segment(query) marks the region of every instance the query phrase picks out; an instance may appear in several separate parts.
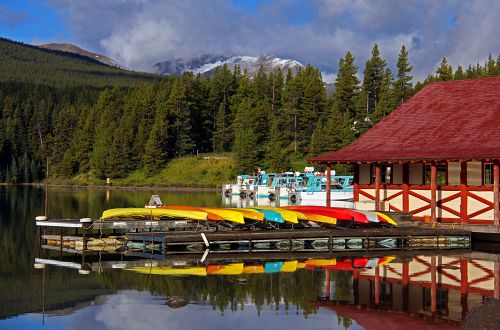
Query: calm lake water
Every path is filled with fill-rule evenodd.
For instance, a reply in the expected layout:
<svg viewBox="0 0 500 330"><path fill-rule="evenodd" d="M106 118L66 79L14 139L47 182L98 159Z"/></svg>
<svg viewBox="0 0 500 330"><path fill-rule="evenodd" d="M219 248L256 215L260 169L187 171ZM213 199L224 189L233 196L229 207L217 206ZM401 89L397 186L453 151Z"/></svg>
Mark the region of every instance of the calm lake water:
<svg viewBox="0 0 500 330"><path fill-rule="evenodd" d="M0 302L0 329L279 329L283 328L296 329L454 329L472 308L493 296L493 262L469 259L462 253L411 255L377 255L353 257L317 257L313 254L296 258L292 255L256 259L249 256L229 260L213 259L211 255L203 262L180 257L165 260L156 256L144 259L122 254L97 254L82 260L82 256L65 254L40 248L34 218L44 213L44 190L32 187L0 187ZM153 191L115 191L64 189L51 188L49 196L49 217L54 218L97 218L107 207L141 207L148 201ZM219 193L183 193L161 192L163 203L183 205L221 206L226 203ZM64 266L47 265L44 269L34 269L35 258L65 262ZM91 270L89 274L80 274L76 267L84 264Z"/></svg>

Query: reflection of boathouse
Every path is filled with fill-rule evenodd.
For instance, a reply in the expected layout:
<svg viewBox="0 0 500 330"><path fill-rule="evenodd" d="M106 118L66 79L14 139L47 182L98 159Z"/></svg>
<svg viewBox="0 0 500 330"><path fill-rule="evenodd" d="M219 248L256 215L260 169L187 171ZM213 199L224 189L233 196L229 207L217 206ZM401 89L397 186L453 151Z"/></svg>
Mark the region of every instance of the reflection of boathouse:
<svg viewBox="0 0 500 330"><path fill-rule="evenodd" d="M499 281L500 268L498 262L443 256L420 256L401 261L396 261L369 269L353 269L352 274L352 301L344 301L336 295L333 273L327 271L326 282L326 301L318 302L319 306L333 309L339 314L352 318L355 315L360 314L362 318L367 318L367 313L356 313L355 310L385 311L384 318L391 318L398 319L398 313L405 313L413 318L426 319L443 319L458 322L475 306L488 299L500 297L500 284L495 287L495 283ZM401 328L407 328L405 324L401 324ZM408 318L405 323L412 320Z"/></svg>
<svg viewBox="0 0 500 330"><path fill-rule="evenodd" d="M340 151L314 157L313 161L329 165L340 164L353 164L355 177L354 194L355 202L373 204L394 211L410 212L415 219L431 218L442 222L491 223L499 224L499 202L498 198L500 147L498 132L500 125L500 77L480 79L431 83L350 145Z"/></svg>

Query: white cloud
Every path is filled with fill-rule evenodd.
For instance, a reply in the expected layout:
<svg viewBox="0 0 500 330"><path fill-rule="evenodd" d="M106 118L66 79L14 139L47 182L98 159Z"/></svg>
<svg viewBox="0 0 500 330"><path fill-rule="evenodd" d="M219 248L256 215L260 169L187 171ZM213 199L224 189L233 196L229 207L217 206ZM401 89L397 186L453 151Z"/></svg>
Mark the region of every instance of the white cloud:
<svg viewBox="0 0 500 330"><path fill-rule="evenodd" d="M303 63L310 63L321 68L325 72L335 72L340 58L350 49L361 71L374 43L378 43L384 56L393 67L402 44L407 45L415 79L422 79L429 73L433 73L443 56L447 56L452 64L469 64L484 60L490 52L496 57L500 51L500 43L497 36L500 26L497 14L500 10L500 2L493 0L459 1L447 0L440 1L430 0L411 1L391 0L314 0L301 2L309 10L304 10L303 19L297 22L291 13L298 6L296 1L276 0L266 4L257 12L245 12L239 8L233 8L228 0L209 1L101 0L74 1L68 0L48 0L54 7L59 9L66 15L68 24L80 45L103 52L129 67L136 69L151 70L154 63L176 57L196 56L204 53L257 55L263 53L295 58Z"/></svg>

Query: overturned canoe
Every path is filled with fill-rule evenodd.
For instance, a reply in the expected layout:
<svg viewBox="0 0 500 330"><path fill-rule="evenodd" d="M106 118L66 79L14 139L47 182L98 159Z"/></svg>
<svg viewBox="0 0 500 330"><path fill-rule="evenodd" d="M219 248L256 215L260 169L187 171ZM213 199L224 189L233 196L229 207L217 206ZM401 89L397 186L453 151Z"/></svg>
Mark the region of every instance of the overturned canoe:
<svg viewBox="0 0 500 330"><path fill-rule="evenodd" d="M285 221L280 213L277 212L273 210L270 210L258 208L251 208L248 210L255 210L265 215L265 220L272 222L280 223L284 223Z"/></svg>
<svg viewBox="0 0 500 330"><path fill-rule="evenodd" d="M133 219L140 219L167 220L184 219L191 220L207 220L207 212L190 210L162 209L164 208L115 208L115 209L104 210L100 220L115 219L117 218L124 219L128 218Z"/></svg>
<svg viewBox="0 0 500 330"><path fill-rule="evenodd" d="M133 267L128 269L128 270L139 273L143 274L162 275L183 275L202 276L207 276L207 271L205 267L146 267Z"/></svg>
<svg viewBox="0 0 500 330"><path fill-rule="evenodd" d="M284 221L289 222L295 224L299 223L299 220L306 220L305 216L299 212L296 212L292 210L290 210L279 208L268 207L262 206L262 207L255 208L259 210L264 210L273 211L279 213Z"/></svg>

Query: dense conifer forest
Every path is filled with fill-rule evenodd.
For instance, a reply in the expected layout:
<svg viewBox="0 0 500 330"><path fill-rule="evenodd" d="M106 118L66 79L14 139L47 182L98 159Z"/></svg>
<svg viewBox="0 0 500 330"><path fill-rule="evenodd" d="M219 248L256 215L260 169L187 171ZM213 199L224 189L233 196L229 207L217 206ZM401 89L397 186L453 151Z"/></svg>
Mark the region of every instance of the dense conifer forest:
<svg viewBox="0 0 500 330"><path fill-rule="evenodd" d="M414 85L408 51L402 46L396 65L397 71L392 73L377 44L373 48L370 57L360 73L354 54L348 52L340 59L334 93L329 96L319 70L309 64L293 76L291 72L285 75L279 70L267 74L262 68L253 78L238 69L230 70L225 66L217 68L211 78L184 72L180 77L138 73L109 67L82 56L43 49L0 39L0 182L36 182L44 179L46 160L50 162L51 176L66 178L78 176L124 178L138 169L151 176L175 157L215 152L233 152L235 171L239 173L254 171L258 165L272 171L288 170L293 159L305 159L319 153L337 150L352 141L430 82L500 75L500 59L489 58L487 62L453 70L445 57L435 73Z"/></svg>

